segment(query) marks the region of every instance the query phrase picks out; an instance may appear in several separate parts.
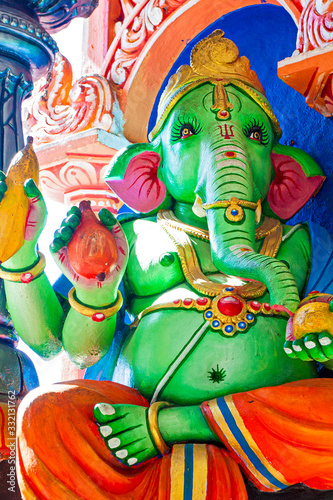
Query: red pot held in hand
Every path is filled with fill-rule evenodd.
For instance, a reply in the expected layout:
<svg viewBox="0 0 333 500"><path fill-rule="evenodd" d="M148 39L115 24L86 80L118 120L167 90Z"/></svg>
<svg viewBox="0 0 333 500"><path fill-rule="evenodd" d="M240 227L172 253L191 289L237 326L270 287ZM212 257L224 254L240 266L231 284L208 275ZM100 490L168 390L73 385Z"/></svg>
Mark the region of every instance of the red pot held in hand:
<svg viewBox="0 0 333 500"><path fill-rule="evenodd" d="M68 245L68 253L71 265L75 272L80 275L89 279L97 279L101 281L105 279L107 273L111 271L115 268L118 256L118 252L116 242L112 234L97 218L93 212L90 205L90 201L82 201L79 206L82 213L81 223L80 223Z"/></svg>

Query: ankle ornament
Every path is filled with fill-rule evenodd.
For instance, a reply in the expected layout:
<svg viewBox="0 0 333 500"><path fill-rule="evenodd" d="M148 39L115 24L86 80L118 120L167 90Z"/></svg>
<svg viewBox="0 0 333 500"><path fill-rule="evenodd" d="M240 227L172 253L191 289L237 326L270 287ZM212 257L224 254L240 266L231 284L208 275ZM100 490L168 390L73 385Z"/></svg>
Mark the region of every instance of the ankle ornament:
<svg viewBox="0 0 333 500"><path fill-rule="evenodd" d="M159 451L162 455L168 453L170 450L170 448L165 441L162 436L158 426L158 411L166 407L173 406L167 402L160 401L152 403L148 409L148 419L149 429L155 446Z"/></svg>

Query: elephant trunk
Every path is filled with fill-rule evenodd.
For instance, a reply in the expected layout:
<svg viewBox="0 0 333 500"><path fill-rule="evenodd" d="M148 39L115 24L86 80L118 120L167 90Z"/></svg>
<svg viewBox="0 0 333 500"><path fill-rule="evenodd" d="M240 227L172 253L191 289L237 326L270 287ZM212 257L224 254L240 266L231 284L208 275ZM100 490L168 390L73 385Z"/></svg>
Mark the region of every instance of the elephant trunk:
<svg viewBox="0 0 333 500"><path fill-rule="evenodd" d="M264 283L270 293L272 304L279 304L294 312L299 302L298 290L294 279L287 266L274 258L260 254L255 251L255 213L254 209L243 206L244 215L241 221L233 221L228 218L225 207L221 207L217 202L229 200L233 197L250 202L257 202L252 176L252 172L243 149L238 143L228 144L224 142L213 150L213 169L207 169L207 162L205 170L207 176L204 189L198 188L198 194L206 203L216 205L211 208L207 205L206 214L211 244L212 260L217 269L224 273L258 281Z"/></svg>

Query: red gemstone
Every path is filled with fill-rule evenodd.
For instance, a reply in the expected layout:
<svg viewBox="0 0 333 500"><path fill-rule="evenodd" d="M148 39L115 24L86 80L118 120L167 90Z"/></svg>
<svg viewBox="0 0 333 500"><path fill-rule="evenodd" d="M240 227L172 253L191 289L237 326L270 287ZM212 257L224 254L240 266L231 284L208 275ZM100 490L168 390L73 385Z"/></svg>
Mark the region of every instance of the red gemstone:
<svg viewBox="0 0 333 500"><path fill-rule="evenodd" d="M173 303L175 304L179 304L180 303L180 299L176 299L178 300L174 300Z"/></svg>
<svg viewBox="0 0 333 500"><path fill-rule="evenodd" d="M315 291L311 291L309 294L309 295L321 293L319 291L313 290Z"/></svg>
<svg viewBox="0 0 333 500"><path fill-rule="evenodd" d="M193 299L187 298L188 299L184 299L183 302L184 305L187 306L191 305L193 303Z"/></svg>
<svg viewBox="0 0 333 500"><path fill-rule="evenodd" d="M199 305L206 305L208 303L208 299L204 297L203 297L196 299L196 303Z"/></svg>
<svg viewBox="0 0 333 500"><path fill-rule="evenodd" d="M220 112L220 116L224 116L222 117L228 116L228 111L223 110L223 111Z"/></svg>
<svg viewBox="0 0 333 500"><path fill-rule="evenodd" d="M223 314L227 316L236 316L240 314L243 308L243 304L242 303L237 297L231 296L226 296L228 297L223 297L218 301L217 306L219 311Z"/></svg>
<svg viewBox="0 0 333 500"><path fill-rule="evenodd" d="M33 280L33 276L32 273L24 273L22 274L20 279L22 283L29 283Z"/></svg>
<svg viewBox="0 0 333 500"><path fill-rule="evenodd" d="M271 308L270 304L266 303L264 303L263 306L266 311L270 311L271 309Z"/></svg>
<svg viewBox="0 0 333 500"><path fill-rule="evenodd" d="M93 313L92 320L96 322L101 322L105 320L105 315L102 313L95 313L94 315Z"/></svg>
<svg viewBox="0 0 333 500"><path fill-rule="evenodd" d="M256 301L252 301L250 304L251 308L256 311L259 311L261 307L261 304L260 303Z"/></svg>

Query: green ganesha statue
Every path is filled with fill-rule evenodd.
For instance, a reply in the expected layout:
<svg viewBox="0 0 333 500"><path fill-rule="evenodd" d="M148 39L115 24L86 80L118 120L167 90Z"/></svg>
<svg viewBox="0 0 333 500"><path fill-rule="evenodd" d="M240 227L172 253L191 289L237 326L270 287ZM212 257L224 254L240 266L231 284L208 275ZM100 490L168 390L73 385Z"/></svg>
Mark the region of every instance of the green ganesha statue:
<svg viewBox="0 0 333 500"><path fill-rule="evenodd" d="M31 204L26 223L26 241L18 252L1 265L0 274L6 281L7 303L17 332L41 357L54 357L63 347L72 361L81 368L91 366L106 355L123 319L124 302L133 324L123 338L112 381L83 380L66 382L30 392L20 406L18 430L18 477L23 499L70 499L220 500L249 498L243 477L262 492L275 492L300 483L317 490L333 490L333 381L317 375L317 361L327 374L333 366L333 243L325 230L314 224L284 225L318 190L324 179L321 169L306 152L279 144L281 129L261 86L246 57L239 57L237 47L218 30L193 47L190 66L182 65L170 79L160 101L157 122L147 144L133 144L115 156L105 180L126 204L138 213L118 221L104 208L96 221L86 222L90 204L70 209L50 248L64 275L74 284L64 308L45 276L36 244L45 220L45 206L36 185L29 180L24 188ZM116 248L114 260L98 273L93 264L105 254L106 240ZM99 247L96 225L108 234ZM5 179L1 182L1 192L5 192Z"/></svg>

